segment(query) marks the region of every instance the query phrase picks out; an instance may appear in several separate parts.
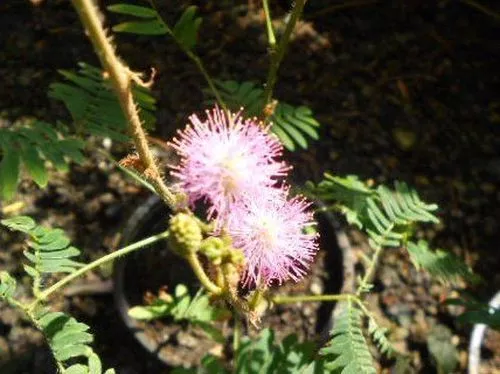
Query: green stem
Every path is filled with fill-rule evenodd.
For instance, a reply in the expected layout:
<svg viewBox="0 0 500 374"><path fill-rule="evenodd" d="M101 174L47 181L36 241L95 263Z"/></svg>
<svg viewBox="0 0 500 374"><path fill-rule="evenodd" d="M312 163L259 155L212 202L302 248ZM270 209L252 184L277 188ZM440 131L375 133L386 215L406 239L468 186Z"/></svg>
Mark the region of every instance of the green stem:
<svg viewBox="0 0 500 374"><path fill-rule="evenodd" d="M157 193L156 192L153 186L138 174L128 168L127 168L123 166L112 157L112 155L102 149L96 148L96 151L100 153L118 168L137 182L149 190L153 193Z"/></svg>
<svg viewBox="0 0 500 374"><path fill-rule="evenodd" d="M263 289L259 287L254 293L248 304L250 310L255 310L261 301L263 297L264 291Z"/></svg>
<svg viewBox="0 0 500 374"><path fill-rule="evenodd" d="M227 106L223 100L212 79L207 71L204 66L200 58L189 50L183 49L187 56L194 62L205 79L217 101L221 107L224 111L228 111Z"/></svg>
<svg viewBox="0 0 500 374"><path fill-rule="evenodd" d="M359 297L361 294L363 286L366 285L371 282L375 274L378 263L384 247L380 246L375 249L375 252L367 269L363 277L360 282L360 283L356 292L356 295Z"/></svg>
<svg viewBox="0 0 500 374"><path fill-rule="evenodd" d="M205 272L196 254L197 253L189 253L185 258L189 263L193 271L203 286L210 292L216 295L222 294L222 289L213 283L209 278Z"/></svg>
<svg viewBox="0 0 500 374"><path fill-rule="evenodd" d="M65 277L39 294L39 296L30 306L30 311L39 302L46 299L49 296L75 279L81 276L87 272L115 259L152 244L168 237L169 233L165 231L132 244L106 255L89 264L86 265Z"/></svg>
<svg viewBox="0 0 500 374"><path fill-rule="evenodd" d="M474 8L479 11L483 12L485 14L494 18L498 21L500 21L500 14L486 7L475 1L471 0L460 0L461 2Z"/></svg>
<svg viewBox="0 0 500 374"><path fill-rule="evenodd" d="M263 5L265 16L266 23L266 27L268 38L268 42L271 48L274 49L276 44L276 39L275 37L273 28L269 9L268 0L263 0Z"/></svg>
<svg viewBox="0 0 500 374"><path fill-rule="evenodd" d="M278 46L275 49L275 45L270 44L271 53L271 62L265 87L264 96L266 105L272 101L274 87L276 83L277 73L285 53L292 33L299 18L302 13L306 0L296 0L289 20L286 26L284 33L280 39Z"/></svg>
<svg viewBox="0 0 500 374"><path fill-rule="evenodd" d="M238 314L239 313L234 313L234 320L233 341L233 351L235 355L238 350L240 345L241 335L241 328L242 328L241 324L241 320Z"/></svg>
<svg viewBox="0 0 500 374"><path fill-rule="evenodd" d="M272 302L276 304L283 304L301 302L311 302L332 301L336 301L349 300L353 299L355 300L359 300L357 296L349 294L337 294L333 295L308 295L286 296L276 296L272 298Z"/></svg>

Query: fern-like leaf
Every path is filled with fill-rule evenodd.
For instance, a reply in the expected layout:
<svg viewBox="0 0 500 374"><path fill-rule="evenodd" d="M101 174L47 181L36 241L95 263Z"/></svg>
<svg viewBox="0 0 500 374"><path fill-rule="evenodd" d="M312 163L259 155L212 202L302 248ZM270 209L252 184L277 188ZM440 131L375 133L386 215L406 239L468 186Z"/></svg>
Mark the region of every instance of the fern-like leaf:
<svg viewBox="0 0 500 374"><path fill-rule="evenodd" d="M444 284L455 283L459 280L463 279L474 283L478 281L478 277L472 271L460 258L451 253L440 250L433 251L429 247L428 242L421 240L416 243L412 242L408 242L407 249L410 255L410 259L417 269L424 269Z"/></svg>
<svg viewBox="0 0 500 374"><path fill-rule="evenodd" d="M77 132L85 134L87 133L98 136L110 137L115 140L128 141L127 128L127 123L117 98L108 81L103 78L103 74L100 69L84 63L79 63L80 68L78 72L73 71L61 70L60 73L67 81L50 84L49 97L62 101L72 116ZM140 110L140 118L148 129L154 127L155 118L153 113L156 109L155 100L146 88L134 86L133 90L133 96Z"/></svg>
<svg viewBox="0 0 500 374"><path fill-rule="evenodd" d="M308 182L308 190L310 194L320 199L327 204L332 203L345 215L349 223L356 224L360 229L364 229L370 238L370 245L375 248L384 247L397 247L402 244L412 224L419 222L426 222L439 223L438 219L432 212L437 209L437 205L424 203L419 197L416 191L408 187L405 183L395 181L395 189L391 190L384 186L373 189L354 176L340 177L325 174L325 179L316 186Z"/></svg>
<svg viewBox="0 0 500 374"><path fill-rule="evenodd" d="M88 331L90 327L83 323L78 322L72 317L60 312L42 312L36 319L37 324L42 331L47 341L59 368L65 374L74 374L78 373L93 374L102 374L102 365L100 360L89 345L93 340L93 335ZM74 358L84 358L86 363L74 363ZM116 372L112 369L108 369L104 374L112 374Z"/></svg>
<svg viewBox="0 0 500 374"><path fill-rule="evenodd" d="M395 348L392 344L388 339L386 335L387 329L379 326L373 317L369 317L368 330L373 340L377 346L380 352L390 358L394 356L396 352Z"/></svg>
<svg viewBox="0 0 500 374"><path fill-rule="evenodd" d="M343 374L375 374L376 372L368 346L362 330L362 311L350 301L347 301L342 311L336 319L335 324L332 330L332 340L320 352L321 355L326 356L328 360L325 364L325 368L332 371L336 370Z"/></svg>
<svg viewBox="0 0 500 374"><path fill-rule="evenodd" d="M28 243L30 248L24 252L25 256L32 263L29 265L25 265L26 272L35 279L35 285L43 273L58 273L56 272L68 273L73 271L82 265L72 259L80 253L78 249L70 245L70 240L61 229L50 229L37 225L34 220L26 216L21 216L0 221L3 225L14 231L19 231L28 234L31 239Z"/></svg>
<svg viewBox="0 0 500 374"><path fill-rule="evenodd" d="M315 119L311 110L304 106L295 107L284 102L279 102L276 107L273 114L268 118L272 123L271 129L278 137L286 148L291 151L295 150L297 145L304 149L308 147L309 139L319 139L318 129L320 126L319 122ZM246 81L241 83L232 80L226 81L218 81L214 82L220 91L221 98L231 110L238 111L242 108L247 117L262 117L265 103L264 90L254 83Z"/></svg>
<svg viewBox="0 0 500 374"><path fill-rule="evenodd" d="M267 373L302 373L313 359L314 345L310 342L300 343L295 335L290 335L283 339L282 344L276 344L273 331L269 329L264 329L256 340L244 339L239 349L236 354L235 369L235 373L240 374Z"/></svg>
<svg viewBox="0 0 500 374"><path fill-rule="evenodd" d="M176 321L187 321L200 327L215 340L219 342L223 342L224 338L220 330L215 327L211 322L224 318L229 315L227 311L213 306L210 302L209 296L200 289L193 298L190 295L188 289L185 285L178 284L173 295L164 293L151 304L144 306L134 306L127 312L131 317L140 320L151 320L171 316Z"/></svg>
<svg viewBox="0 0 500 374"><path fill-rule="evenodd" d="M376 194L373 190L366 186L357 176L349 175L346 177L340 177L325 173L324 178L320 183L315 186L312 182L307 182L306 187L308 194L318 199L326 204L334 204L338 209L346 218L349 224L353 224L362 229L366 221L366 215L367 199Z"/></svg>
<svg viewBox="0 0 500 374"><path fill-rule="evenodd" d="M81 151L85 144L81 141L70 137L66 137L54 130L51 125L41 121L33 121L25 124L16 124L8 128L0 128L0 153L2 157L0 165L0 184L1 190L0 197L7 200L13 196L20 178L21 165L24 165L34 182L41 187L45 187L48 182L48 172L45 162L50 161L55 168L61 171L67 171L69 167L69 162L74 161L82 164L84 157Z"/></svg>
<svg viewBox="0 0 500 374"><path fill-rule="evenodd" d="M132 17L132 20L115 25L112 29L116 32L130 33L140 35L171 35L182 48L186 50L190 50L196 45L199 29L203 18L196 16L197 6L190 6L186 8L172 29L163 20L160 14L154 9L150 7L139 6L122 3L118 3L107 7L108 11Z"/></svg>

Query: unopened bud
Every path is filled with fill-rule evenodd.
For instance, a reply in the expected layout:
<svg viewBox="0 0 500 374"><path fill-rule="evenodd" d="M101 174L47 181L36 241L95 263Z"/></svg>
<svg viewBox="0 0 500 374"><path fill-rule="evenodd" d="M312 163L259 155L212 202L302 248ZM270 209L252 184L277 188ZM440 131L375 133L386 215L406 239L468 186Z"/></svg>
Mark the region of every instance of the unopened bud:
<svg viewBox="0 0 500 374"><path fill-rule="evenodd" d="M172 247L172 249L182 256L198 251L202 242L202 233L197 220L194 216L186 213L179 213L170 218L170 228L169 243Z"/></svg>
<svg viewBox="0 0 500 374"><path fill-rule="evenodd" d="M201 242L200 251L215 265L220 265L222 262L222 258L226 251L226 245L222 239L217 237L208 237Z"/></svg>

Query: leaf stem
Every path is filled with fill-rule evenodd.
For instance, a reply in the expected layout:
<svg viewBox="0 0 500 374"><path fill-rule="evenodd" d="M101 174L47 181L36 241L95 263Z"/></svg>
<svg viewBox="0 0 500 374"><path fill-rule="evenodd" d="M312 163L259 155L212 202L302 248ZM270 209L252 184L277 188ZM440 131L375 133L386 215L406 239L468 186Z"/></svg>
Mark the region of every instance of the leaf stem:
<svg viewBox="0 0 500 374"><path fill-rule="evenodd" d="M209 278L205 272L196 254L197 253L189 253L185 258L189 263L195 274L203 286L210 292L216 295L220 295L222 293L222 289L213 283Z"/></svg>
<svg viewBox="0 0 500 374"><path fill-rule="evenodd" d="M38 296L29 307L31 311L37 303L45 299L49 296L75 279L81 276L87 272L119 257L123 256L141 248L145 247L168 237L168 230L137 242L115 251L104 256L91 263L86 265L65 277L53 285L42 292Z"/></svg>
<svg viewBox="0 0 500 374"><path fill-rule="evenodd" d="M308 295L286 296L276 296L271 299L273 303L278 304L283 304L299 302L311 302L330 301L355 300L360 300L357 296L350 294L335 294L333 295Z"/></svg>
<svg viewBox="0 0 500 374"><path fill-rule="evenodd" d="M150 181L161 198L171 209L175 211L176 206L176 197L166 185L149 147L145 132L142 125L132 93L132 81L140 81L138 74L132 73L130 69L116 56L114 46L113 46L103 27L102 17L92 0L71 0L77 12L88 36L111 83L119 100L120 105L128 123L130 133L134 140L135 146L142 162L145 168L144 174Z"/></svg>
<svg viewBox="0 0 500 374"><path fill-rule="evenodd" d="M383 246L378 246L375 250L375 252L363 277L361 280L356 292L356 296L360 296L365 285L366 285L371 282L375 274L378 263L383 250Z"/></svg>
<svg viewBox="0 0 500 374"><path fill-rule="evenodd" d="M241 330L242 328L241 321L240 317L238 313L234 313L233 315L234 319L233 340L233 351L235 355L238 350L239 350L241 337Z"/></svg>
<svg viewBox="0 0 500 374"><path fill-rule="evenodd" d="M268 41L271 48L275 48L276 42L276 37L275 37L273 28L269 9L268 0L263 0L263 7L265 15L267 33L268 37Z"/></svg>
<svg viewBox="0 0 500 374"><path fill-rule="evenodd" d="M272 39L269 39L270 53L271 61L264 92L265 102L266 105L272 101L274 88L276 83L277 73L285 53L292 33L299 18L302 13L306 0L296 0L289 19L284 32L277 46L271 43Z"/></svg>

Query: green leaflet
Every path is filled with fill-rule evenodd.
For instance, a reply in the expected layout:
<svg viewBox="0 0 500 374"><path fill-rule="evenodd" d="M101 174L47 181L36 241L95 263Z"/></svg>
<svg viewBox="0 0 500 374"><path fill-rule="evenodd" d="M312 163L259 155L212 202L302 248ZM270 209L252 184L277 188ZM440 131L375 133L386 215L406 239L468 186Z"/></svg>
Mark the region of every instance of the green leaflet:
<svg viewBox="0 0 500 374"><path fill-rule="evenodd" d="M473 283L479 281L478 276L474 274L470 268L459 258L453 254L439 249L435 251L431 250L427 242L423 240L420 240L416 243L412 242L408 242L407 248L410 255L410 259L417 269L424 269L437 279L445 284L453 284L462 279L469 281Z"/></svg>
<svg viewBox="0 0 500 374"><path fill-rule="evenodd" d="M108 81L104 79L101 70L88 64L80 63L80 69L76 71L61 70L60 74L65 78L65 82L57 82L50 85L49 97L62 101L70 113L77 129L80 133L106 137L119 141L128 141L129 137L127 133L127 123L118 100ZM154 127L155 123L154 111L156 110L155 101L147 89L140 87L133 87L132 92L139 109L139 115L146 128L150 129ZM84 158L75 150L76 140L66 140L60 144L61 150L72 157L76 162L81 162ZM58 155L51 155L56 160Z"/></svg>
<svg viewBox="0 0 500 374"><path fill-rule="evenodd" d="M70 240L61 229L50 229L37 225L30 217L24 216L11 218L2 220L1 224L15 231L20 231L29 235L31 239L28 243L30 249L26 250L24 256L32 263L24 268L32 277L37 278L43 273L71 272L80 267L82 265L72 259L81 252L76 248L70 245Z"/></svg>
<svg viewBox="0 0 500 374"><path fill-rule="evenodd" d="M20 170L23 165L33 180L38 186L43 187L47 185L49 176L47 162L48 161L60 171L68 171L71 160L81 164L84 159L82 151L85 145L82 141L69 137L64 137L53 129L51 125L41 121L32 121L26 124L20 124L14 123L12 127L0 129L0 153L1 157L0 168L0 176L1 198L8 199L13 197L20 179Z"/></svg>
<svg viewBox="0 0 500 374"><path fill-rule="evenodd" d="M14 295L16 288L17 283L15 279L11 277L9 273L3 271L1 272L0 273L0 299L3 299L9 301Z"/></svg>
<svg viewBox="0 0 500 374"><path fill-rule="evenodd" d="M370 244L373 248L386 247L400 247L406 239L413 224L419 222L439 223L438 219L433 213L438 207L434 204L426 204L419 197L416 191L408 187L405 183L395 182L393 190L381 185L377 188L370 188L355 176L339 177L325 174L325 179L315 186L312 182L307 184L309 193L327 204L331 204L346 216L349 223L354 224L365 231L369 235Z"/></svg>
<svg viewBox="0 0 500 374"><path fill-rule="evenodd" d="M152 36L170 34L181 47L186 50L192 50L196 44L199 30L203 18L196 16L197 6L188 6L181 15L172 29L163 20L161 16L155 9L142 6L131 5L123 3L119 3L106 7L109 11L123 15L130 16L132 20L120 23L112 27L113 31L141 35L150 35Z"/></svg>
<svg viewBox="0 0 500 374"><path fill-rule="evenodd" d="M210 303L209 296L200 289L192 299L185 285L180 284L176 286L174 295L163 295L161 299L156 299L152 304L144 306L135 306L128 310L129 316L141 320L151 320L169 316L173 317L175 321L188 321L200 327L216 341L223 343L224 337L221 331L212 324L213 321L224 318L228 315L227 311L223 309L215 307Z"/></svg>
<svg viewBox="0 0 500 374"><path fill-rule="evenodd" d="M278 137L286 149L293 151L297 149L297 146L304 149L308 147L310 139L318 140L319 136L318 129L320 125L313 115L312 110L304 106L295 107L285 102L278 102L273 114L268 118L272 124L271 129ZM221 97L231 110L238 111L242 108L246 117L262 117L265 103L264 91L260 86L255 83L247 81L243 82L238 82L230 80L224 81L217 80L215 83L220 92ZM206 94L213 94L210 90Z"/></svg>
<svg viewBox="0 0 500 374"><path fill-rule="evenodd" d="M64 374L73 374L77 373L92 374L102 374L102 364L99 358L93 351L89 344L93 341L93 337L89 330L89 326L80 322L64 313L58 312L49 312L45 311L36 317L37 324L41 329L55 358L59 365L65 368ZM114 369L108 369L104 374L114 374ZM87 363L75 363L75 357L79 362L83 359Z"/></svg>
<svg viewBox="0 0 500 374"><path fill-rule="evenodd" d="M325 366L326 370L337 371L342 374L375 374L376 372L368 346L362 330L362 313L352 301L347 301L343 306L342 312L337 317L331 333L333 339L320 352L326 359Z"/></svg>
<svg viewBox="0 0 500 374"><path fill-rule="evenodd" d="M2 160L0 164L0 181L1 195L2 199L9 200L14 196L18 182L20 170L20 156L17 150L10 144L6 147L4 147Z"/></svg>

